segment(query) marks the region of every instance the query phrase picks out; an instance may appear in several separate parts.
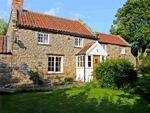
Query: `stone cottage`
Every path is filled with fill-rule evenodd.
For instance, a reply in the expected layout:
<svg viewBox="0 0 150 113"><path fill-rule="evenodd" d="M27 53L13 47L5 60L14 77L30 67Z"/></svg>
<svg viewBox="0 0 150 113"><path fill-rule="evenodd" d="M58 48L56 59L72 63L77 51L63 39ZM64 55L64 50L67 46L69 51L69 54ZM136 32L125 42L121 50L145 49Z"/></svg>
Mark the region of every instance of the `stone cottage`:
<svg viewBox="0 0 150 113"><path fill-rule="evenodd" d="M121 37L93 31L91 28L86 25L83 21L79 20L73 20L65 18L49 15L39 13L26 10L23 10L23 0L13 0L12 6L12 10L10 16L9 24L7 32L7 37L10 37L10 54L6 56L6 52L0 55L1 62L4 62L3 57L5 60L6 67L10 67L9 76L14 77L27 78L30 70L32 70L39 73L42 78L48 80L54 81L62 80L66 77L71 77L75 80L81 80L87 82L94 79L93 76L91 76L94 69L98 62L101 62L105 60L113 58L113 59L120 58L128 58L135 65L136 60L131 53L131 48L129 44L123 39Z"/></svg>

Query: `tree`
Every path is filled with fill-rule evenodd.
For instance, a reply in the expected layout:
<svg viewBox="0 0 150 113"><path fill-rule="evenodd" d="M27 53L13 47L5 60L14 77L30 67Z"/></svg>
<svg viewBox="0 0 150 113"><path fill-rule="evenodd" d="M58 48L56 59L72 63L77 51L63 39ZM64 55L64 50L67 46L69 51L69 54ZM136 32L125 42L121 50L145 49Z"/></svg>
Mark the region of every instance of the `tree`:
<svg viewBox="0 0 150 113"><path fill-rule="evenodd" d="M150 43L150 0L128 0L123 6L123 7L118 9L117 14L114 16L118 18L112 22L115 24L111 26L110 33L114 35L119 35L124 38L124 39L130 43L133 43L134 47L132 47L136 50L134 50L134 54L138 56L138 54L139 52L144 53L146 49ZM148 50L147 53L150 52L150 50ZM136 51L137 53L137 54L135 53ZM137 59L138 61L138 58Z"/></svg>
<svg viewBox="0 0 150 113"><path fill-rule="evenodd" d="M6 35L7 30L7 26L8 27L5 19L1 18L0 19L0 35Z"/></svg>

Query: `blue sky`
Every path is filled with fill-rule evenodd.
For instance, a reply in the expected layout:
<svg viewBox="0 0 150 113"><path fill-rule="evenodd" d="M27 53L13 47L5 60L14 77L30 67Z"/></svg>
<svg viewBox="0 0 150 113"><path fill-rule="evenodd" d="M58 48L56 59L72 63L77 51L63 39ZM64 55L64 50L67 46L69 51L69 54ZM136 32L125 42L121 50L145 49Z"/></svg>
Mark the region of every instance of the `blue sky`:
<svg viewBox="0 0 150 113"><path fill-rule="evenodd" d="M117 12L117 10L123 6L127 0L24 0L24 2L23 9L24 9L36 12L44 13L57 16L72 19L76 19L74 20L80 19L84 22L91 28L95 31L97 31L105 33L110 33L109 31L111 27L112 24L113 26L113 21L115 18L116 20L115 15ZM0 5L0 18L6 18L8 23L9 20L11 9L12 0L1 0Z"/></svg>

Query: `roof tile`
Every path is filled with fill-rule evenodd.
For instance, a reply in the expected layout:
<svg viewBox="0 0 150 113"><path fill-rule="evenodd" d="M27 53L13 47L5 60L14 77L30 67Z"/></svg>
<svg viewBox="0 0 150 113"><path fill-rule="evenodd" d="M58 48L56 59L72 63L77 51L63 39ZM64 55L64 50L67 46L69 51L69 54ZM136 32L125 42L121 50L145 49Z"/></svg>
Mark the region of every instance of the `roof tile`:
<svg viewBox="0 0 150 113"><path fill-rule="evenodd" d="M38 28L44 28L53 30L62 31L73 33L85 35L92 36L94 36L91 32L84 27L79 21L68 19L63 18L49 15L43 14L38 13L25 10L24 11L23 13L19 11L18 18L18 25L23 26L33 27Z"/></svg>
<svg viewBox="0 0 150 113"><path fill-rule="evenodd" d="M119 38L119 36L112 35L98 32L95 33L99 34L99 39L100 37L99 42L114 44L126 46L130 46L124 42L124 41Z"/></svg>

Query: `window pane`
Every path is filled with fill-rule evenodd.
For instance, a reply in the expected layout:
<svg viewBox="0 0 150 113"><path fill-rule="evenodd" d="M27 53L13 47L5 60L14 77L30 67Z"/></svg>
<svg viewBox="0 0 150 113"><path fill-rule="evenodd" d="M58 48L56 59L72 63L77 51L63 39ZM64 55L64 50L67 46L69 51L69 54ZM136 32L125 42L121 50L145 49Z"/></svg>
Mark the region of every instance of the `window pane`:
<svg viewBox="0 0 150 113"><path fill-rule="evenodd" d="M91 67L91 62L88 62L88 67Z"/></svg>
<svg viewBox="0 0 150 113"><path fill-rule="evenodd" d="M51 61L51 57L50 56L48 60Z"/></svg>
<svg viewBox="0 0 150 113"><path fill-rule="evenodd" d="M52 67L52 71L54 71L54 67Z"/></svg>
<svg viewBox="0 0 150 113"><path fill-rule="evenodd" d="M59 71L57 66L56 68L56 72L58 72Z"/></svg>
<svg viewBox="0 0 150 113"><path fill-rule="evenodd" d="M82 46L82 40L83 39L79 38L79 46Z"/></svg>
<svg viewBox="0 0 150 113"><path fill-rule="evenodd" d="M52 57L52 61L54 62L54 57Z"/></svg>
<svg viewBox="0 0 150 113"><path fill-rule="evenodd" d="M50 71L50 67L48 67L48 71Z"/></svg>
<svg viewBox="0 0 150 113"><path fill-rule="evenodd" d="M81 63L83 60L81 55L80 58Z"/></svg>
<svg viewBox="0 0 150 113"><path fill-rule="evenodd" d="M56 61L58 61L58 57L56 57Z"/></svg>
<svg viewBox="0 0 150 113"><path fill-rule="evenodd" d="M91 56L88 56L88 61L91 61Z"/></svg>

